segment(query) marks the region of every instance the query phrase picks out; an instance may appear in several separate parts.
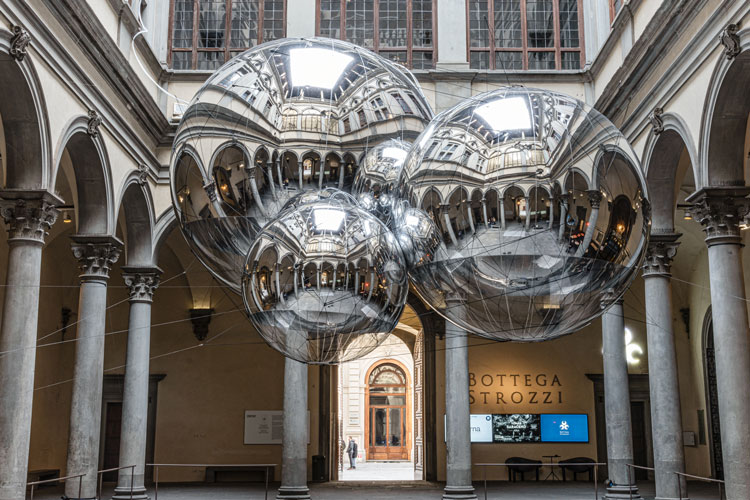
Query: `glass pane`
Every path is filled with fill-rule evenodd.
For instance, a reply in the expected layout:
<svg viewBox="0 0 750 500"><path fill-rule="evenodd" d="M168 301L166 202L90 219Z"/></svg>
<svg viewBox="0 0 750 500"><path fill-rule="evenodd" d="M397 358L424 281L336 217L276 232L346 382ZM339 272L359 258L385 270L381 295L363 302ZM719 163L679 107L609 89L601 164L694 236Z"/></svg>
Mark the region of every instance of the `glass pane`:
<svg viewBox="0 0 750 500"><path fill-rule="evenodd" d="M405 391L404 387L372 387L368 390L372 393L402 393Z"/></svg>
<svg viewBox="0 0 750 500"><path fill-rule="evenodd" d="M431 69L434 67L433 58L433 52L424 52L420 51L418 52L413 52L412 59L412 69Z"/></svg>
<svg viewBox="0 0 750 500"><path fill-rule="evenodd" d="M172 65L173 69L180 70L187 70L192 69L192 52L186 51L182 51L178 52L172 52Z"/></svg>
<svg viewBox="0 0 750 500"><path fill-rule="evenodd" d="M406 397L402 395L400 396L370 395L370 404L373 405L391 405L389 406L406 405Z"/></svg>
<svg viewBox="0 0 750 500"><path fill-rule="evenodd" d="M219 68L224 62L224 51L198 51L198 70L214 70Z"/></svg>
<svg viewBox="0 0 750 500"><path fill-rule="evenodd" d="M527 0L526 8L527 14L528 46L531 48L554 47L554 31L553 4L552 0Z"/></svg>
<svg viewBox="0 0 750 500"><path fill-rule="evenodd" d="M494 13L495 47L522 47L521 11L520 0L494 0Z"/></svg>
<svg viewBox="0 0 750 500"><path fill-rule="evenodd" d="M373 409L374 417L374 424L372 421L371 424L372 433L374 436L374 445L379 446L386 446L386 409Z"/></svg>
<svg viewBox="0 0 750 500"><path fill-rule="evenodd" d="M345 20L346 40L350 42L370 49L374 48L374 0L350 0L346 2L346 15Z"/></svg>
<svg viewBox="0 0 750 500"><path fill-rule="evenodd" d="M389 440L388 444L391 446L402 446L402 436L401 432L402 412L403 410L399 408L390 409L389 428Z"/></svg>
<svg viewBox="0 0 750 500"><path fill-rule="evenodd" d="M380 51L379 54L384 57L390 60L398 63L403 65L407 65L407 55L406 51Z"/></svg>
<svg viewBox="0 0 750 500"><path fill-rule="evenodd" d="M400 374L392 370L379 370L372 379L370 383L373 385L381 385L398 384L402 385L406 383L405 382ZM373 107L377 107L378 103L376 100L372 100Z"/></svg>
<svg viewBox="0 0 750 500"><path fill-rule="evenodd" d="M321 0L320 5L320 35L324 37L337 38L341 38L340 27L340 0Z"/></svg>
<svg viewBox="0 0 750 500"><path fill-rule="evenodd" d="M412 41L413 47L432 47L433 41L432 8L433 0L413 0L412 5ZM432 54L430 52L430 64Z"/></svg>
<svg viewBox="0 0 750 500"><path fill-rule="evenodd" d="M247 48L255 46L258 40L258 25L259 15L258 0L235 0L232 2L231 25L231 39L230 46L233 48Z"/></svg>
<svg viewBox="0 0 750 500"><path fill-rule="evenodd" d="M193 29L193 22L194 4L193 0L175 0L173 18L173 31L172 46L176 48L188 48L192 47Z"/></svg>
<svg viewBox="0 0 750 500"><path fill-rule="evenodd" d="M562 60L562 69L573 70L580 69L580 52L561 52Z"/></svg>
<svg viewBox="0 0 750 500"><path fill-rule="evenodd" d="M198 46L202 48L217 48L225 46L226 3L225 0L200 0Z"/></svg>
<svg viewBox="0 0 750 500"><path fill-rule="evenodd" d="M489 52L471 52L470 57L470 67L473 69L489 69Z"/></svg>
<svg viewBox="0 0 750 500"><path fill-rule="evenodd" d="M560 16L560 39L562 47L579 47L579 28L578 23L577 0L560 0L559 8Z"/></svg>
<svg viewBox="0 0 750 500"><path fill-rule="evenodd" d="M263 42L284 38L283 1L284 0L265 0L264 8L263 31Z"/></svg>
<svg viewBox="0 0 750 500"><path fill-rule="evenodd" d="M489 47L488 0L471 0L469 3L469 19L470 41L470 47Z"/></svg>
<svg viewBox="0 0 750 500"><path fill-rule="evenodd" d="M528 57L528 70L555 70L555 52L529 52Z"/></svg>
<svg viewBox="0 0 750 500"><path fill-rule="evenodd" d="M495 69L508 70L523 70L523 63L522 52L504 52L496 52L495 57Z"/></svg>
<svg viewBox="0 0 750 500"><path fill-rule="evenodd" d="M381 0L379 3L379 43L381 47L406 47L407 43L407 17L406 0Z"/></svg>

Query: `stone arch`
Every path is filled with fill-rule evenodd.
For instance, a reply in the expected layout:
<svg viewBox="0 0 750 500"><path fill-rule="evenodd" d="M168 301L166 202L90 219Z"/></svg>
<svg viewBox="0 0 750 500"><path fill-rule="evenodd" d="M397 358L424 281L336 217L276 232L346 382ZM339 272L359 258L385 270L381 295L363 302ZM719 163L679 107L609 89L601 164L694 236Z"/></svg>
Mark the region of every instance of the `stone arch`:
<svg viewBox="0 0 750 500"><path fill-rule="evenodd" d="M158 262L160 251L170 234L177 226L177 220L174 209L170 207L162 212L157 218L153 226L152 243L152 260L154 263Z"/></svg>
<svg viewBox="0 0 750 500"><path fill-rule="evenodd" d="M25 189L42 189L50 187L52 152L47 115L47 108L39 79L29 53L19 62L9 54L12 44L13 33L0 28L0 89L4 95L0 102L0 117L5 144L5 151L0 164L3 168L4 186L8 188Z"/></svg>
<svg viewBox="0 0 750 500"><path fill-rule="evenodd" d="M53 185L57 184L62 163L66 152L72 166L72 172L67 174L68 182L76 185L71 187L77 212L77 233L82 234L115 234L114 199L108 154L100 132L89 133L89 117L80 116L72 119L59 139L54 163L55 167L52 177Z"/></svg>
<svg viewBox="0 0 750 500"><path fill-rule="evenodd" d="M129 266L148 266L154 264L153 257L154 216L152 195L148 183L141 183L139 179L139 172L132 172L124 184L118 200L118 220L121 213L124 217L125 264Z"/></svg>
<svg viewBox="0 0 750 500"><path fill-rule="evenodd" d="M740 43L741 53L730 60L722 53L712 75L706 96L702 118L699 150L700 154L700 175L696 177L696 188L711 186L745 185L744 173L746 146L746 135L750 105L747 89L750 85L750 28L744 28L737 33Z"/></svg>
<svg viewBox="0 0 750 500"><path fill-rule="evenodd" d="M664 130L657 136L652 129L649 135L644 153L643 165L646 175L647 188L650 195L652 220L652 231L659 232L672 232L674 228L674 219L677 196L681 181L685 175L685 170L680 171L680 161L683 153L687 152L694 177L696 173L696 153L687 126L679 116L666 112L662 117L664 124Z"/></svg>
<svg viewBox="0 0 750 500"><path fill-rule="evenodd" d="M171 190L173 204L181 207L181 214L186 222L203 218L203 214L207 215L215 210L205 188L211 182L205 167L202 163L198 154L192 147L186 145L173 156L173 165L171 172L173 188Z"/></svg>
<svg viewBox="0 0 750 500"><path fill-rule="evenodd" d="M577 167L567 167L567 173L563 179L563 192L568 186L575 187L575 182L574 178L579 175L583 180L586 186L586 190L592 189L592 182L590 177L581 169ZM598 162L598 155L596 160Z"/></svg>

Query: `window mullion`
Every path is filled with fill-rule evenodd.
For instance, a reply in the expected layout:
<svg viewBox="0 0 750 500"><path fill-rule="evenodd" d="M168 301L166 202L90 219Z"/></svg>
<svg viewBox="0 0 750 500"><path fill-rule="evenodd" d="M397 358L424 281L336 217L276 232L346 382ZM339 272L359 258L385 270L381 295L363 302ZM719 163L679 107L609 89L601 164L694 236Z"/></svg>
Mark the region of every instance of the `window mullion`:
<svg viewBox="0 0 750 500"><path fill-rule="evenodd" d="M198 37L199 33L200 11L200 0L194 0L194 7L193 30L192 59L192 63L191 66L193 70L197 69Z"/></svg>
<svg viewBox="0 0 750 500"><path fill-rule="evenodd" d="M406 48L407 54L406 65L408 68L412 68L412 60L413 38L413 26L412 22L413 12L412 6L413 0L407 0L407 6L406 39Z"/></svg>
<svg viewBox="0 0 750 500"><path fill-rule="evenodd" d="M231 22L232 4L233 0L226 0L225 15L225 25L224 48L224 55L225 53L224 62L230 61L231 56L230 50L231 40Z"/></svg>
<svg viewBox="0 0 750 500"><path fill-rule="evenodd" d="M379 12L380 2L376 1L373 1L373 39L373 50L377 55L379 52L379 39L380 35L379 18ZM365 25L365 33L366 31L366 23ZM365 18L366 16L366 9L365 12Z"/></svg>
<svg viewBox="0 0 750 500"><path fill-rule="evenodd" d="M256 43L259 44L263 43L264 14L265 0L258 0L258 15L257 34Z"/></svg>
<svg viewBox="0 0 750 500"><path fill-rule="evenodd" d="M521 18L522 51L522 70L528 70L528 32L526 10L526 0L520 0Z"/></svg>
<svg viewBox="0 0 750 500"><path fill-rule="evenodd" d="M560 70L562 66L561 59L562 59L561 50L561 32L560 17L559 0L553 0L553 24L554 36L555 58L555 69Z"/></svg>
<svg viewBox="0 0 750 500"><path fill-rule="evenodd" d="M346 41L347 41L346 33L345 29L346 9L346 0L340 0L340 9L339 13L340 19L340 39Z"/></svg>
<svg viewBox="0 0 750 500"><path fill-rule="evenodd" d="M495 63L495 31L494 0L488 0L487 27L488 31L489 51L489 61L488 67L493 70L497 69L496 68Z"/></svg>

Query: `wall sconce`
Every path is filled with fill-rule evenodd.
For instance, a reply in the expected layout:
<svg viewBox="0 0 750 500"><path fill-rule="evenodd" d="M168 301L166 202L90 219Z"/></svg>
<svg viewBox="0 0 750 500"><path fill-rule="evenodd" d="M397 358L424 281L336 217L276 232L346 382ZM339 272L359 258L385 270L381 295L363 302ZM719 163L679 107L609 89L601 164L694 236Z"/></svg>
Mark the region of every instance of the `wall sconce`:
<svg viewBox="0 0 750 500"><path fill-rule="evenodd" d="M193 327L193 333L199 342L203 342L206 338L208 334L208 329L214 310L211 308L194 308L189 310L191 320Z"/></svg>
<svg viewBox="0 0 750 500"><path fill-rule="evenodd" d="M63 213L63 223L66 224L72 223L72 219L69 213L69 211L65 210Z"/></svg>

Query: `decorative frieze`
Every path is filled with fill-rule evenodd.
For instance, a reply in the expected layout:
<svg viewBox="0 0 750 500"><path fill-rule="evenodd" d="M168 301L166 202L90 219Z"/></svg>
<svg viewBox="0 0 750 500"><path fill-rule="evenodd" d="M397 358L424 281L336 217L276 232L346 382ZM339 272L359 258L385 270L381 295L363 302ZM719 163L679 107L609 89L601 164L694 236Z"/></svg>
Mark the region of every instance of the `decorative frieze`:
<svg viewBox="0 0 750 500"><path fill-rule="evenodd" d="M737 34L739 30L739 24L728 24L721 33L720 38L721 43L724 47L724 51L723 55L729 60L734 59L741 51L740 39Z"/></svg>
<svg viewBox="0 0 750 500"><path fill-rule="evenodd" d="M750 193L750 187L737 187L704 188L691 195L686 201L692 204L690 212L694 219L701 224L706 235L706 241L708 245L732 243L741 244L740 227L750 211L750 201L746 198Z"/></svg>
<svg viewBox="0 0 750 500"><path fill-rule="evenodd" d="M674 233L672 234L660 234L651 236L643 265L643 274L644 278L652 276L671 276L671 264L676 254L679 243L677 239L682 235Z"/></svg>
<svg viewBox="0 0 750 500"><path fill-rule="evenodd" d="M0 200L0 213L8 226L9 236L9 241L20 240L29 240L39 243L43 243L49 229L57 219L59 212L49 201L43 198L37 199L6 199Z"/></svg>
<svg viewBox="0 0 750 500"><path fill-rule="evenodd" d="M153 298L153 293L159 284L161 272L160 268L145 268L123 267L123 277L125 284L128 288L131 302L152 302Z"/></svg>
<svg viewBox="0 0 750 500"><path fill-rule="evenodd" d="M122 249L122 244L117 238L109 236L99 236L77 235L70 238L74 241L71 246L74 256L79 262L81 272L80 276L82 280L91 279L108 279L110 270L119 257Z"/></svg>
<svg viewBox="0 0 750 500"><path fill-rule="evenodd" d="M31 40L30 34L20 26L14 25L12 28L13 36L11 36L9 53L17 62L22 62L27 53L27 48Z"/></svg>

